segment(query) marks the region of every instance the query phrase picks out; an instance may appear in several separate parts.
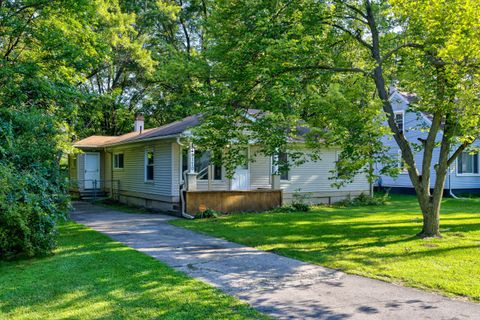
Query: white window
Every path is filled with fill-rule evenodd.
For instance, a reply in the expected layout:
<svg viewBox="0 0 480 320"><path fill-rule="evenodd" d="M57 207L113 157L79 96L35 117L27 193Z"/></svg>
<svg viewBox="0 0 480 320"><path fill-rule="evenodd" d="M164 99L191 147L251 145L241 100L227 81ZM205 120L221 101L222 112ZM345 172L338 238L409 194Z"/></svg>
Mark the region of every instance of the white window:
<svg viewBox="0 0 480 320"><path fill-rule="evenodd" d="M123 169L124 167L124 154L122 153L117 153L115 154L114 155L114 169Z"/></svg>
<svg viewBox="0 0 480 320"><path fill-rule="evenodd" d="M457 159L457 173L460 174L479 174L479 160L478 153L473 153L473 154L467 151L464 151Z"/></svg>
<svg viewBox="0 0 480 320"><path fill-rule="evenodd" d="M402 111L398 112L395 112L394 117L395 122L400 132L403 132L404 130L404 112Z"/></svg>
<svg viewBox="0 0 480 320"><path fill-rule="evenodd" d="M145 181L153 181L154 179L154 154L153 150L146 150L145 153Z"/></svg>

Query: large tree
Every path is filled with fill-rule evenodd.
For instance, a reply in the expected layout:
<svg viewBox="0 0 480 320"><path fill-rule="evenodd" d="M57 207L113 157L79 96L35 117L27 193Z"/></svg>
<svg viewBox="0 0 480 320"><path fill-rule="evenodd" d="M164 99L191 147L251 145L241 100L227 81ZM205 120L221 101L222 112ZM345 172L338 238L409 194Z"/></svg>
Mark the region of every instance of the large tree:
<svg viewBox="0 0 480 320"><path fill-rule="evenodd" d="M87 80L89 75L101 65L109 55L109 48L104 44L118 33L117 24L112 27L112 20L125 18L115 1L89 0L84 1L4 0L0 2L0 259L24 255L29 256L48 253L55 245L55 222L67 213L69 202L66 180L61 167L62 154L71 150L68 144L72 134L71 125L86 95L78 87Z"/></svg>
<svg viewBox="0 0 480 320"><path fill-rule="evenodd" d="M208 14L208 1L196 0L158 1L120 1L115 10L124 15L116 14L109 18L109 23L99 25L96 31L100 34L110 35L104 43L109 50L106 58L89 76L88 81L83 84L83 89L88 95L78 121L75 126L80 137L96 134L116 135L131 131L132 120L135 113L142 113L146 115L147 126L159 126L189 115L198 111L204 99L209 78L208 74L209 70L204 58L204 22Z"/></svg>
<svg viewBox="0 0 480 320"><path fill-rule="evenodd" d="M250 0L232 1L217 1L208 23L210 46L209 55L215 87L207 113L211 116L204 126L203 137L218 137L219 142L212 142L210 148L228 150L228 137L241 141L240 136L250 135L266 144L268 154L285 147L286 134L294 135L299 122L310 128L307 141L313 147L335 144L343 148L341 159L337 164L341 179L347 180L353 175L366 170L371 175L371 162L385 162L384 170L391 173L395 171L380 143L384 122L400 149L419 202L423 217L423 226L419 236L440 236L439 215L445 180L448 169L462 151L468 148L479 134L478 73L479 53L479 13L475 10L477 1L442 1L370 0L322 2L310 0L292 1ZM392 84L416 94L419 99L413 107L415 111L427 113L432 116L432 125L427 129L428 137L417 144L409 142L396 125L387 87ZM247 129L240 127L240 132L221 135L219 131L227 124L233 128L243 110L252 107L267 111L271 114L251 123ZM438 162L432 162L435 148L440 148ZM437 177L432 185L430 173L433 167ZM421 163L416 163L414 155L421 152ZM436 139L440 133L441 141L437 144Z"/></svg>

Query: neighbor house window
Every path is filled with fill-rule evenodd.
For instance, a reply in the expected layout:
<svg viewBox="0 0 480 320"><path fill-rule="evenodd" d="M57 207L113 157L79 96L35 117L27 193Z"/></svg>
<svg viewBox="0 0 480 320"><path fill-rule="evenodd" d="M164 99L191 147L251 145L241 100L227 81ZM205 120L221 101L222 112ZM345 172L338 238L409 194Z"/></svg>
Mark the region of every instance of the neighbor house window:
<svg viewBox="0 0 480 320"><path fill-rule="evenodd" d="M124 167L124 154L122 153L116 153L118 154L114 154L114 168L117 169L123 169Z"/></svg>
<svg viewBox="0 0 480 320"><path fill-rule="evenodd" d="M284 152L280 152L278 158L278 162L280 173L280 179L283 180L289 180L290 176L289 168L288 163L288 154Z"/></svg>
<svg viewBox="0 0 480 320"><path fill-rule="evenodd" d="M402 112L396 112L394 115L394 119L397 126L400 132L403 132L404 128L404 113Z"/></svg>
<svg viewBox="0 0 480 320"><path fill-rule="evenodd" d="M479 172L479 165L478 161L479 161L478 153L471 154L470 152L465 152L465 151L458 157L457 162L457 170L458 174L478 174Z"/></svg>
<svg viewBox="0 0 480 320"><path fill-rule="evenodd" d="M145 181L153 181L154 179L154 154L153 150L146 150L145 155Z"/></svg>
<svg viewBox="0 0 480 320"><path fill-rule="evenodd" d="M211 162L211 156L209 151L203 151L195 150L195 171L198 175L198 180L208 180L208 169L207 169ZM222 166L220 165L213 164L213 173L212 180L222 180ZM182 157L182 173L188 169L188 150L183 148Z"/></svg>

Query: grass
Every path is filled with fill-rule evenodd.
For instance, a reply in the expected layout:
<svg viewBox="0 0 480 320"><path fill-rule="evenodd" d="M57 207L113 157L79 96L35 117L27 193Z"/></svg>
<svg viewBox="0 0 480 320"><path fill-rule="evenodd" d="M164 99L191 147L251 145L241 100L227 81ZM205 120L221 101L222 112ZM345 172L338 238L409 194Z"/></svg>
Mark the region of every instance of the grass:
<svg viewBox="0 0 480 320"><path fill-rule="evenodd" d="M70 222L60 226L59 245L54 255L46 258L9 262L0 262L0 319L149 319L153 318L170 319L262 319L265 317L238 300L225 294L202 282L193 279L172 269L148 256L120 244L101 234L81 225Z"/></svg>
<svg viewBox="0 0 480 320"><path fill-rule="evenodd" d="M394 195L387 205L362 207L316 207L311 212L299 213L234 214L215 219L193 220L178 220L171 223L194 230L304 261L342 270L348 273L356 274L414 287L427 289L447 295L465 297L473 301L480 301L480 198L463 200L445 199L442 206L441 224L443 239L420 239L414 236L421 230L421 215L414 196L402 196Z"/></svg>

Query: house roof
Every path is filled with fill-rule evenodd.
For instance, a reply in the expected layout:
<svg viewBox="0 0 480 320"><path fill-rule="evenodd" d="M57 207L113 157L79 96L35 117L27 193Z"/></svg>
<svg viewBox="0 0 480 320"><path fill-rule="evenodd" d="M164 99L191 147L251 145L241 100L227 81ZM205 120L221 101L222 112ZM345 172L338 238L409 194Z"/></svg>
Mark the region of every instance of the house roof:
<svg viewBox="0 0 480 320"><path fill-rule="evenodd" d="M106 147L121 144L139 142L145 140L159 139L167 137L177 136L183 133L187 130L198 125L202 117L200 113L156 128L146 129L141 132L132 132L119 136L102 136L94 135L78 141L74 143L75 147L91 148ZM255 109L248 109L246 114L253 116L258 115L262 111Z"/></svg>
<svg viewBox="0 0 480 320"><path fill-rule="evenodd" d="M94 135L78 141L74 143L75 147L93 148L100 147L125 141L132 138L138 137L147 133L153 129L144 129L141 134L138 132L131 132L123 135L117 136L104 136Z"/></svg>
<svg viewBox="0 0 480 320"><path fill-rule="evenodd" d="M413 103L419 100L416 94L405 92L398 91L398 92L402 97L406 99L408 103Z"/></svg>
<svg viewBox="0 0 480 320"><path fill-rule="evenodd" d="M104 144L110 140L116 138L115 136L102 136L94 135L75 142L74 145L76 147L96 147L100 146Z"/></svg>

